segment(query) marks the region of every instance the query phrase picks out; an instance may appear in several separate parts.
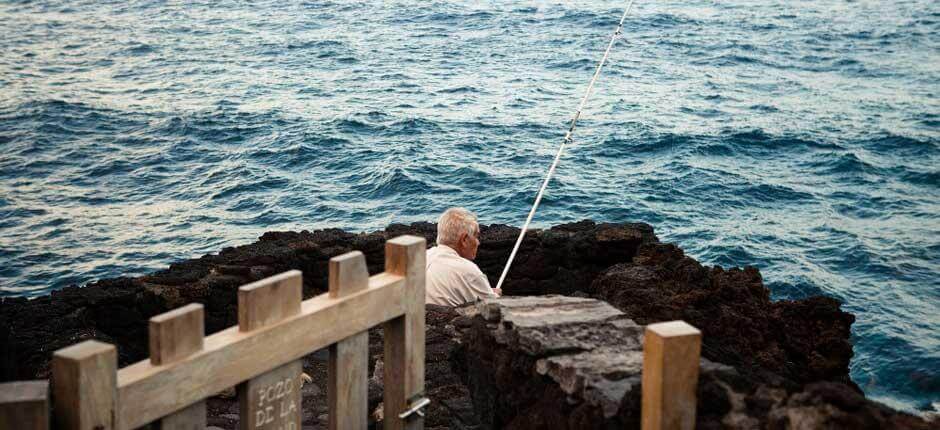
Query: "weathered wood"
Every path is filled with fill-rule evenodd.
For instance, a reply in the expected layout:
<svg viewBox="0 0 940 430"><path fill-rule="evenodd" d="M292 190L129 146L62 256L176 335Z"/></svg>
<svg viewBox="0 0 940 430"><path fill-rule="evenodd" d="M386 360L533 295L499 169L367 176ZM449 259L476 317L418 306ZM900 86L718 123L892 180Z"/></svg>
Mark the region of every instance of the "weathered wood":
<svg viewBox="0 0 940 430"><path fill-rule="evenodd" d="M696 406L696 393L699 369L701 342L701 331L682 321L673 321L648 325L645 330L642 384L642 426L643 430L678 429L691 429L695 428Z"/></svg>
<svg viewBox="0 0 940 430"><path fill-rule="evenodd" d="M303 301L300 313L283 321L253 331L245 332L233 327L206 337L203 350L178 362L163 366L155 366L148 360L137 363L123 369L118 373L119 394L122 404L120 415L123 428L136 428L267 371L274 367L288 363L305 355L404 314L405 310L405 280L402 276L385 273L370 277L368 289L335 299L325 294Z"/></svg>
<svg viewBox="0 0 940 430"><path fill-rule="evenodd" d="M338 342L330 346L328 395L329 403L329 428L334 430L347 429L365 429L368 424L368 332L362 332ZM368 287L368 274L365 257L361 252L356 251L332 258L329 265L329 292L331 297L338 298L360 291Z"/></svg>
<svg viewBox="0 0 940 430"><path fill-rule="evenodd" d="M301 383L302 363L300 359L291 362L238 385L239 411L239 430L301 430Z"/></svg>
<svg viewBox="0 0 940 430"><path fill-rule="evenodd" d="M423 417L417 414L402 420L398 415L409 407L410 403L422 397L424 393L425 319L425 265L426 243L425 239L413 236L401 236L387 242L385 250L385 272L405 277L406 281L404 292L405 314L384 324L384 424L386 429L423 429Z"/></svg>
<svg viewBox="0 0 940 430"><path fill-rule="evenodd" d="M301 272L291 271L242 287L239 291L239 325L204 338L203 307L194 304L151 319L151 358L117 371L115 347L91 340L56 352L53 359L57 419L64 429L132 429L159 420L160 429L196 429L205 427L205 398L239 383L243 429L300 429L302 355L331 344L330 380L331 428L365 428L367 424L367 392L368 328L386 323L386 423L389 428L422 428L424 423L419 415L402 420L397 415L424 396L424 288L425 242L422 238L403 236L387 242L386 272L369 278L363 254L355 252L331 260L330 293L301 302Z"/></svg>
<svg viewBox="0 0 940 430"><path fill-rule="evenodd" d="M203 348L204 330L204 310L201 304L193 303L151 318L149 322L149 344L150 360L153 365L169 364L197 352Z"/></svg>
<svg viewBox="0 0 940 430"><path fill-rule="evenodd" d="M240 287L238 293L238 308L239 328L243 331L251 331L283 320L300 312L302 296L302 273L297 270L292 270Z"/></svg>
<svg viewBox="0 0 940 430"><path fill-rule="evenodd" d="M369 275L367 269L366 261L364 255L358 251L353 251L330 259L329 264L329 293L331 298L336 298L368 288Z"/></svg>
<svg viewBox="0 0 940 430"><path fill-rule="evenodd" d="M157 429L162 430L205 430L207 426L207 410L205 401L200 401L193 404L160 419L157 425Z"/></svg>
<svg viewBox="0 0 940 430"><path fill-rule="evenodd" d="M204 310L202 305L193 303L154 317L150 319L149 330L150 362L156 366L170 364L201 351L203 347L204 331ZM201 400L160 419L157 426L159 430L204 430L207 424L205 400Z"/></svg>
<svg viewBox="0 0 940 430"><path fill-rule="evenodd" d="M406 428L405 421L398 418L398 414L407 409L411 392L406 384L407 362L408 349L404 345L407 338L406 317L401 316L384 324L384 347L383 356L385 360L383 379L383 404L384 430L398 430Z"/></svg>
<svg viewBox="0 0 940 430"><path fill-rule="evenodd" d="M42 380L38 381L21 381L0 384L0 429L45 430L49 429L49 392L48 381Z"/></svg>
<svg viewBox="0 0 940 430"><path fill-rule="evenodd" d="M302 360L295 360L252 378L238 385L238 392L240 416L239 430L299 430L301 426L300 406L301 402L300 381L302 370ZM294 270L244 286L239 289L239 327L241 331L248 332L274 325L301 313L302 300L301 291L302 284L301 271ZM281 336L280 332L274 331L271 336ZM276 366L280 363L269 363Z"/></svg>
<svg viewBox="0 0 940 430"><path fill-rule="evenodd" d="M302 305L302 273L297 270L292 270L240 287L238 293L238 316L239 330L245 332L253 331L276 324L296 315L300 314Z"/></svg>
<svg viewBox="0 0 940 430"><path fill-rule="evenodd" d="M52 374L55 404L54 411L58 428L69 430L111 430L118 427L115 422L117 354L116 349L113 345L91 340L56 351L53 355L52 364Z"/></svg>
<svg viewBox="0 0 940 430"><path fill-rule="evenodd" d="M330 347L328 396L329 404L329 428L333 430L352 429L366 429L368 425L368 332L362 332L336 343Z"/></svg>

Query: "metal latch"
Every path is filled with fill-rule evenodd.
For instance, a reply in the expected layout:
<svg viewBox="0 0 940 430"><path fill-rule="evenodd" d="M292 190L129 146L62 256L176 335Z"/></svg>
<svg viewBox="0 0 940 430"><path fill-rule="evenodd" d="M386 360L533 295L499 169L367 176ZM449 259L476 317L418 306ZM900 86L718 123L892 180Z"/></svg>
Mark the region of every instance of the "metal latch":
<svg viewBox="0 0 940 430"><path fill-rule="evenodd" d="M421 397L411 403L410 407L406 410L397 416L401 419L406 419L412 415L416 414L420 417L425 417L425 413L422 409L427 406L431 403L430 399L425 397Z"/></svg>

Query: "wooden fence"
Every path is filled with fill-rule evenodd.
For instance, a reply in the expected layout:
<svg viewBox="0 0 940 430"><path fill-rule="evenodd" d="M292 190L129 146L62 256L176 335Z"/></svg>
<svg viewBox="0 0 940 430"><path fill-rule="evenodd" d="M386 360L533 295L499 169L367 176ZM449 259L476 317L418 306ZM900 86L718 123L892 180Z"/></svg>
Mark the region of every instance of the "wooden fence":
<svg viewBox="0 0 940 430"><path fill-rule="evenodd" d="M367 428L368 329L383 324L384 333L384 423L386 429L423 429L423 410L430 401L424 397L425 317L425 239L404 235L385 243L385 272L369 277L363 253L356 251L332 258L329 264L329 292L302 302L302 272L293 270L238 288L238 325L205 337L203 306L191 304L151 318L149 329L149 359L118 370L116 347L92 339L54 352L52 364L54 406L49 403L48 381L29 381L0 384L0 429L47 430L50 426L50 406L56 428L67 430L131 430L152 423L160 430L193 430L206 428L206 398L236 385L240 412L239 430L301 430L301 357L329 345L329 429L363 429ZM686 429L694 427L701 333L682 321L647 325L644 345L642 423L644 429Z"/></svg>
<svg viewBox="0 0 940 430"><path fill-rule="evenodd" d="M91 340L54 352L52 364L55 427L70 430L134 429L152 422L161 430L206 428L206 398L236 385L240 411L240 430L301 430L301 357L329 345L329 428L334 429L363 429L367 428L368 329L381 324L384 330L384 421L386 429L423 429L424 384L425 306L425 239L404 235L385 243L385 272L370 278L362 252L351 252L329 260L329 292L302 302L302 272L290 271L238 288L238 326L204 337L203 305L191 304L150 319L149 359L118 370L115 346ZM6 384L0 405L0 429L48 429L48 389L43 381Z"/></svg>

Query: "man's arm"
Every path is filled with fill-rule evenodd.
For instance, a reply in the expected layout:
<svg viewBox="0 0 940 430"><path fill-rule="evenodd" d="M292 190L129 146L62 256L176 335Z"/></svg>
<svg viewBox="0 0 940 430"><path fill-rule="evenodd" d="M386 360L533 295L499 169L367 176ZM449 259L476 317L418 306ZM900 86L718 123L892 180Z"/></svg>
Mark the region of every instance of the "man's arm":
<svg viewBox="0 0 940 430"><path fill-rule="evenodd" d="M471 289L476 296L481 299L490 298L496 298L501 296L501 291L490 287L487 277L477 268L474 273L469 275L466 280Z"/></svg>

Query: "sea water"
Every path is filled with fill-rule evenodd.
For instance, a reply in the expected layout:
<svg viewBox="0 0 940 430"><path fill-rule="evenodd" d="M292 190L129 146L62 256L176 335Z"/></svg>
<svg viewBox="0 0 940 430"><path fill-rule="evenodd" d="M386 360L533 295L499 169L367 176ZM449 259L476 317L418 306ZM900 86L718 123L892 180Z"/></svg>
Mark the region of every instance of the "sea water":
<svg viewBox="0 0 940 430"><path fill-rule="evenodd" d="M447 206L463 205L479 213L482 222L520 225L626 1L544 2L183 2L97 1L0 1L0 296L33 296L102 278L141 275L179 260L253 241L264 231L336 227L359 231L380 229L392 222L432 221ZM534 222L541 227L583 219L646 222L705 264L758 266L776 300L823 294L839 298L854 315L852 377L872 398L908 410L925 410L940 399L940 5L934 0L872 1L637 1Z"/></svg>

